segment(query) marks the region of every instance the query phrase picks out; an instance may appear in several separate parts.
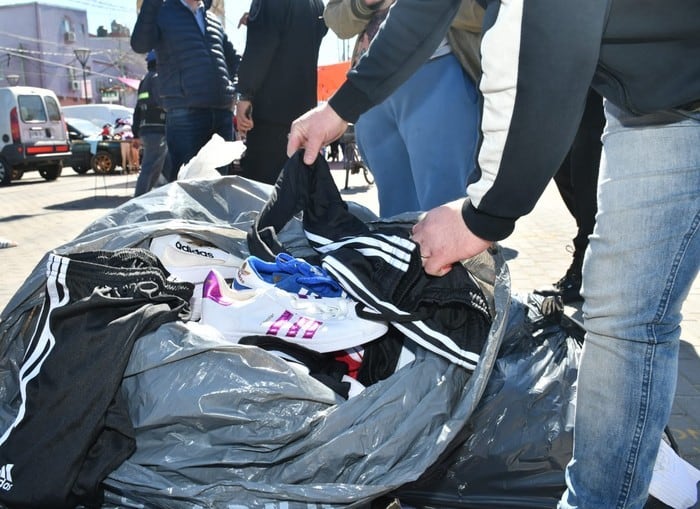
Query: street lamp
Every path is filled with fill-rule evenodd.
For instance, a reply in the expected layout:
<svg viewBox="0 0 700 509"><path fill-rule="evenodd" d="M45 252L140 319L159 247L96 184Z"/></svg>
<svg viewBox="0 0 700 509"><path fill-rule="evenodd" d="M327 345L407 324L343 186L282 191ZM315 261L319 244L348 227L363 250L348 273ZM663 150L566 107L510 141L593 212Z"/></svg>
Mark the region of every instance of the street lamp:
<svg viewBox="0 0 700 509"><path fill-rule="evenodd" d="M16 74L10 74L5 77L7 81L10 86L16 86L19 82L20 76Z"/></svg>
<svg viewBox="0 0 700 509"><path fill-rule="evenodd" d="M88 102L87 86L86 75L86 65L91 52L91 50L87 48L75 48L74 51L76 57L81 65L83 73L84 95L84 100L87 105Z"/></svg>

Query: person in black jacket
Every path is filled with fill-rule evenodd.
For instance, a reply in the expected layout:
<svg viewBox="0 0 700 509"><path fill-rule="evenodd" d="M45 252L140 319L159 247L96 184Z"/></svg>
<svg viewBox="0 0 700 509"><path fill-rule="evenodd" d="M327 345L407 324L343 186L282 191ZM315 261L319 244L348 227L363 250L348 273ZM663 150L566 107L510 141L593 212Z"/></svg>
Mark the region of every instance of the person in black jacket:
<svg viewBox="0 0 700 509"><path fill-rule="evenodd" d="M139 175L136 183L134 196L139 196L152 189L162 174L169 175L169 161L165 135L165 113L161 106L158 78L156 53L152 50L146 56L148 71L140 83L137 95L137 101L134 111L132 130L136 147L141 146L143 151Z"/></svg>
<svg viewBox="0 0 700 509"><path fill-rule="evenodd" d="M237 89L240 95L236 111L238 131L246 137L246 151L241 161L241 176L270 184L274 184L287 159L286 148L287 138L292 120L317 104L317 67L320 44L327 31L323 17L324 3L320 0L253 0L248 13L241 21L247 25L246 45L239 71Z"/></svg>
<svg viewBox="0 0 700 509"><path fill-rule="evenodd" d="M227 36L219 19L209 11L211 0L144 0L131 36L131 48L138 53L146 53L152 49L157 52L162 105L167 114L166 123L166 137L173 170L169 180L174 180L181 166L185 164L216 134L228 141L234 140L233 111L235 96L235 76L240 58ZM219 169L223 173L227 173L227 169Z"/></svg>
<svg viewBox="0 0 700 509"><path fill-rule="evenodd" d="M559 509L640 509L645 504L663 431L669 420L676 386L683 304L700 269L700 29L700 3L696 0L588 0L484 0L486 10L481 50L482 136L477 159L480 178L468 186L464 197L431 210L413 229L413 240L419 244L425 272L437 276L445 275L456 261L473 257L512 233L516 220L532 209L561 164L575 137L590 87L604 97L605 123L598 183L596 220L583 263L583 312L586 337L578 371L573 456L566 469L566 489L559 503ZM328 103L304 114L292 124L288 147L289 155L304 147L306 164L312 163L321 147L337 137L362 113L387 96L420 65L440 41L461 0L401 0L396 3L369 50Z"/></svg>

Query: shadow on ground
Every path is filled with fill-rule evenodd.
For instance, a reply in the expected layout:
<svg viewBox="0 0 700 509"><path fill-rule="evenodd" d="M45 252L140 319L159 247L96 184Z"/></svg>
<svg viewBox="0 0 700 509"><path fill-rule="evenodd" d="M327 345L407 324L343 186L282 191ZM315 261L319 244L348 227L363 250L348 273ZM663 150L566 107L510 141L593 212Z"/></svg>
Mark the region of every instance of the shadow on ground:
<svg viewBox="0 0 700 509"><path fill-rule="evenodd" d="M361 185L359 186L351 186L347 188L340 189L341 195L346 195L361 194L367 192L371 185Z"/></svg>
<svg viewBox="0 0 700 509"><path fill-rule="evenodd" d="M25 219L33 216L26 214L16 214L18 215L13 215L4 217L0 217L0 222L10 222L18 220L20 220Z"/></svg>
<svg viewBox="0 0 700 509"><path fill-rule="evenodd" d="M98 195L77 200L56 204L45 208L48 210L75 210L98 209L111 209L119 206L131 199L131 196L106 196L97 194Z"/></svg>

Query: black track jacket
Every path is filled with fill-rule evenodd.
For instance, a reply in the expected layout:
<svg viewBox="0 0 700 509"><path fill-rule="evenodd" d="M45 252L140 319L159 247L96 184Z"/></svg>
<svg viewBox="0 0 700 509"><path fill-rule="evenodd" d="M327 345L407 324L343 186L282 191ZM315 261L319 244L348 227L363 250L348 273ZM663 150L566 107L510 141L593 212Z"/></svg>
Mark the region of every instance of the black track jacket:
<svg viewBox="0 0 700 509"><path fill-rule="evenodd" d="M288 125L297 117L317 105L317 67L320 44L327 31L322 15L324 7L322 0L253 0L249 13L245 51L239 68L237 90L244 98L253 101L254 118L276 123Z"/></svg>
<svg viewBox="0 0 700 509"><path fill-rule="evenodd" d="M483 73L479 87L483 97L482 138L478 154L479 180L469 186L463 214L466 223L475 234L487 240L502 240L511 233L516 219L530 212L570 147L584 108L587 91L591 86L612 103L638 114L673 108L683 108L700 99L700 0L485 0L487 5L481 49ZM460 0L402 0L394 5L384 26L374 40L369 52L348 75L348 80L330 100L331 107L345 120L353 123L360 114L384 99L421 65L438 45L460 4Z"/></svg>

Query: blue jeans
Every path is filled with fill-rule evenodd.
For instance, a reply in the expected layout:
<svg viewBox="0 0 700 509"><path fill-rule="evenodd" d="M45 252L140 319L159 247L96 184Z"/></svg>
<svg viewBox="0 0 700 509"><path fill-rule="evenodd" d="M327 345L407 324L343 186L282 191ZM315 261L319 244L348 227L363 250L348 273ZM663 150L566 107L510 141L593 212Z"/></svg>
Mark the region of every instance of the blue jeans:
<svg viewBox="0 0 700 509"><path fill-rule="evenodd" d="M166 176L169 182L175 181L181 166L188 163L211 138L214 134L218 134L226 141L234 141L233 114L230 109L181 108L169 109L166 118L166 135L168 150L171 158L172 166L171 174ZM229 172L220 170L224 175Z"/></svg>
<svg viewBox="0 0 700 509"><path fill-rule="evenodd" d="M149 191L154 187L164 168L168 154L164 133L150 132L152 133L140 133L140 138L143 148L143 155L141 163L141 168L136 183L134 196L139 196ZM166 167L166 174L169 173Z"/></svg>
<svg viewBox="0 0 700 509"><path fill-rule="evenodd" d="M465 73L454 55L450 54L429 61L387 99L362 115L355 126L356 139L361 155L373 173L377 187L380 216L387 217L409 211L427 210L464 196L468 178L473 168L479 113L476 86Z"/></svg>
<svg viewBox="0 0 700 509"><path fill-rule="evenodd" d="M668 424L676 386L682 305L698 272L700 255L700 116L681 116L671 111L636 117L605 101L607 124L603 134L603 151L599 179L596 224L585 255L583 271L584 320L586 335L578 376L573 456L566 470L567 489L560 502L559 508L604 509L642 508L647 498L649 484L664 427Z"/></svg>

